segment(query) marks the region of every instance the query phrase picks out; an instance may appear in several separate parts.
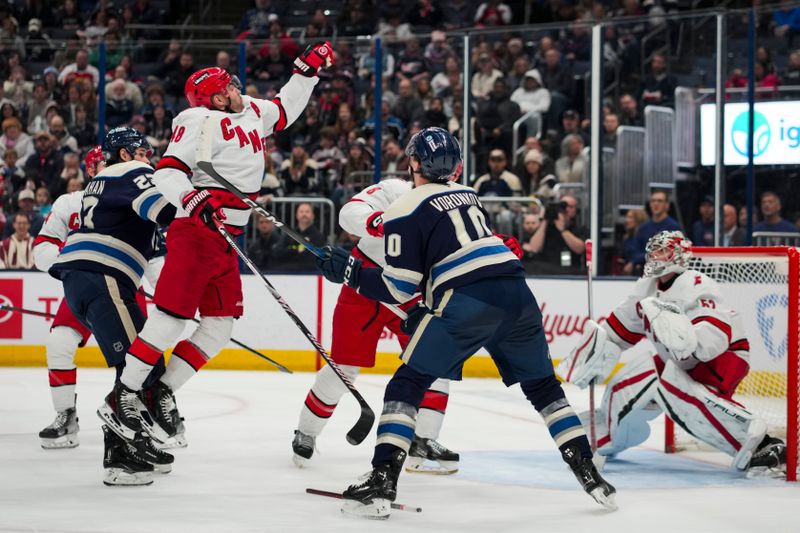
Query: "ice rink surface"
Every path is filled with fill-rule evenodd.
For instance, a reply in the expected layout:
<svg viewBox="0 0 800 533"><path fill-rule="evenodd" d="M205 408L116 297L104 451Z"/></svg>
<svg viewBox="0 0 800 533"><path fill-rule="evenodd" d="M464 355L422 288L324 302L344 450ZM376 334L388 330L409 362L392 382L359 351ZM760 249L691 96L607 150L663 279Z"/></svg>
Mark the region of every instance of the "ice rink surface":
<svg viewBox="0 0 800 533"><path fill-rule="evenodd" d="M157 477L150 487L110 488L102 484L102 435L95 411L114 379L111 370L78 370L78 405L81 427L79 448L68 450L44 450L39 447L38 431L53 420L46 369L4 368L0 370L0 532L291 532L522 532L760 532L767 533L800 532L800 487L779 480L746 478L727 468L728 459L720 454L700 453L667 456L659 451L663 424L657 420L648 443L607 464L605 476L618 490L619 512L607 513L584 493L563 463L542 422L516 386L508 390L496 379L470 379L453 384L441 442L461 454L461 471L454 476L401 475L397 502L423 507L422 514L396 511L386 523L341 517L338 500L305 494L306 487L340 491L368 469L375 435L356 448L343 438L358 416L357 403L346 395L317 444L319 448L308 468L299 471L292 463L290 444L298 413L314 375L264 372L205 371L196 376L176 396L186 423L189 448L177 450L173 473ZM379 416L385 376L361 376L356 384ZM585 408L586 393L570 387L566 391L576 409Z"/></svg>

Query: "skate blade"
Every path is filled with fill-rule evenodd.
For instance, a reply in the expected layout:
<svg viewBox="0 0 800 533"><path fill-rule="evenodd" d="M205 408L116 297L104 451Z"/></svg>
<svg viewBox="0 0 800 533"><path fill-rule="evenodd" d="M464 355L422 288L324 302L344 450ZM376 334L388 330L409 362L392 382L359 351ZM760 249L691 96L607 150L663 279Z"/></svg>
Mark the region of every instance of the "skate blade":
<svg viewBox="0 0 800 533"><path fill-rule="evenodd" d="M292 458L293 462L297 468L305 468L310 461L310 458L306 458L299 455L295 453L293 453L293 457Z"/></svg>
<svg viewBox="0 0 800 533"><path fill-rule="evenodd" d="M180 433L172 437L170 437L165 443L155 442L156 447L162 450L170 449L185 448L188 446L188 442L184 434Z"/></svg>
<svg viewBox="0 0 800 533"><path fill-rule="evenodd" d="M786 475L786 469L784 464L778 467L751 467L746 472L746 478L750 479L754 478L769 479L785 479Z"/></svg>
<svg viewBox="0 0 800 533"><path fill-rule="evenodd" d="M144 486L151 485L153 481L151 472L128 472L121 468L106 468L103 483L107 486Z"/></svg>
<svg viewBox="0 0 800 533"><path fill-rule="evenodd" d="M458 463L453 463L446 462L442 463L437 463L412 465L410 464L405 467L406 472L417 474L440 475L451 475L458 472Z"/></svg>
<svg viewBox="0 0 800 533"><path fill-rule="evenodd" d="M144 410L139 412L139 419L143 430L153 439L158 443L163 444L169 441L172 436L157 423L153 419L148 411Z"/></svg>
<svg viewBox="0 0 800 533"><path fill-rule="evenodd" d="M386 499L375 499L369 504L364 504L358 501L352 500L344 500L341 509L343 515L374 520L387 520L391 512L391 502Z"/></svg>
<svg viewBox="0 0 800 533"><path fill-rule="evenodd" d="M77 434L70 435L67 435L53 439L40 438L41 440L41 447L44 449L68 449L77 447L79 444L79 440Z"/></svg>
<svg viewBox="0 0 800 533"><path fill-rule="evenodd" d="M615 500L615 494L613 493L606 495L601 487L597 487L599 488L594 489L590 494L593 498L607 510L614 511L618 510L618 506Z"/></svg>
<svg viewBox="0 0 800 533"><path fill-rule="evenodd" d="M161 465L153 463L149 463L153 466L155 472L159 474L165 474L163 475L169 474L172 470L172 464L165 464Z"/></svg>
<svg viewBox="0 0 800 533"><path fill-rule="evenodd" d="M104 403L97 411L98 417L115 433L120 437L128 441L134 440L137 432L121 423L119 419L110 407Z"/></svg>

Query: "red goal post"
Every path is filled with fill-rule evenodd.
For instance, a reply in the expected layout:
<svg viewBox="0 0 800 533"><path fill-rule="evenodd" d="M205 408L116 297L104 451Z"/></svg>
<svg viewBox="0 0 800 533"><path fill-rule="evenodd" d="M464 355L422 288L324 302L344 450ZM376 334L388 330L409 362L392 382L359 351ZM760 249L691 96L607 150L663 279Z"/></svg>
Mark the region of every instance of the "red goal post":
<svg viewBox="0 0 800 533"><path fill-rule="evenodd" d="M798 407L798 395L800 348L800 251L792 247L694 247L691 268L702 272L717 280L727 303L741 315L751 347L750 356L750 372L738 387L734 399L767 421L770 433L785 439L787 446L787 481L797 481L800 414ZM665 435L665 451L671 453L689 446L693 439L667 419Z"/></svg>

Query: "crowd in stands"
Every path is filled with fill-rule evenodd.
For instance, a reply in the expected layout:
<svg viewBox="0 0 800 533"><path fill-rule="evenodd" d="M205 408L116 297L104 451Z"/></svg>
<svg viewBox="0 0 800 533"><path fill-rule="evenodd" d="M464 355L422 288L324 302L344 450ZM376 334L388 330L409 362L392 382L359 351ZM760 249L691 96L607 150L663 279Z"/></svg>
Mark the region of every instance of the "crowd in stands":
<svg viewBox="0 0 800 533"><path fill-rule="evenodd" d="M589 68L591 23L613 16L646 16L645 22L608 27L604 52L606 70L623 72L619 96L604 102L602 146L614 146L620 125L642 126L645 105L672 106L676 81L667 54L653 53L642 72L642 39L647 31L664 23L663 14L688 8L679 0L486 1L474 0L362 0L303 2L316 6L299 20L288 0L255 0L234 29L230 46L210 52L156 29L130 29L131 25L173 23L165 4L143 0L64 0L54 9L46 2L0 3L0 100L2 179L0 209L5 240L1 251L5 267L26 265L24 234L35 235L54 198L83 186L82 155L98 141L99 85L103 79L105 129L125 124L146 133L155 151L153 163L162 155L172 135L171 119L186 106L182 87L195 69L213 64L244 77L246 94L271 99L292 74L292 60L309 41L334 40L336 70L324 73L306 110L287 130L269 139L267 165L259 201L277 205L284 196L310 198L310 203L290 204L292 225L316 244L335 241L352 247L355 237L318 224L331 202L335 211L372 178L376 156L375 84L380 79L381 171L384 176L405 175L408 163L403 150L409 138L423 127L438 126L462 136L464 91L470 92L472 144L464 149L475 156L470 185L486 198L497 229L521 237L530 273L580 273L586 229L579 214L586 209L579 185L587 183L589 131L583 78ZM293 270L313 267L307 251L282 237L268 221L254 219L248 242L249 252L261 269ZM635 275L641 265L641 228L663 224L661 201L651 199L649 221L643 211L630 210L611 271ZM759 48L755 79L763 88L800 80L800 51L789 54L785 68L777 69L766 47ZM783 37L791 44L800 26L800 10L779 8L759 22L762 31ZM529 111L542 114L541 134L528 136L514 153L512 124ZM469 56L470 79L464 80L462 39L453 32L470 26L497 30L475 36ZM560 28L525 33L502 28L526 22L562 22ZM698 219L704 240L714 214L702 205L699 214L685 214L686 219ZM748 79L736 68L725 84L740 88ZM370 35L383 37L381 65L377 65L375 40L355 38ZM105 72L99 72L99 42L105 42ZM762 199L763 217L774 226L772 215ZM519 197L519 201L491 201L491 197ZM238 57L239 43L245 43L245 58ZM28 228L23 228L20 212L28 218Z"/></svg>

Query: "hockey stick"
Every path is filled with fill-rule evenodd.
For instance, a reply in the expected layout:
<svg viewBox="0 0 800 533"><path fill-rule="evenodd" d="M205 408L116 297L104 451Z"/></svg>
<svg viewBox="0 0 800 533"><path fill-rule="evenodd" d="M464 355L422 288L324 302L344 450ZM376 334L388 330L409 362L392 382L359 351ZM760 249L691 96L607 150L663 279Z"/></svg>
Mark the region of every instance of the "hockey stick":
<svg viewBox="0 0 800 533"><path fill-rule="evenodd" d="M244 253L235 242L226 229L224 224L212 216L216 228L228 244L255 275L260 277L271 294L315 348L318 353L322 356L335 373L357 400L361 408L361 414L356 423L347 434L347 441L353 445L360 444L370 432L375 420L375 415L373 411L348 378L331 358L316 338L275 288Z"/></svg>
<svg viewBox="0 0 800 533"><path fill-rule="evenodd" d="M56 316L45 312L35 311L3 304L0 304L0 310L4 311L17 312L23 314L27 314L45 318L52 319Z"/></svg>
<svg viewBox="0 0 800 533"><path fill-rule="evenodd" d="M307 488L305 493L316 495L334 498L339 499L343 499L343 494L329 491L318 490L320 489ZM395 503L393 501L390 505L392 509L412 512L419 513L423 512L421 507L413 507L408 505Z"/></svg>
<svg viewBox="0 0 800 533"><path fill-rule="evenodd" d="M587 302L589 319L593 321L593 292L592 288L593 268L592 264L593 252L593 244L591 240L587 240L585 244L586 256L587 284ZM589 438L592 452L595 452L597 448L595 410L595 385L593 379L589 385L589 434Z"/></svg>
<svg viewBox="0 0 800 533"><path fill-rule="evenodd" d="M286 367L281 364L262 354L256 350L235 339L231 337L230 342L274 365L282 372L289 373L294 373ZM141 289L142 294L149 299L152 300L153 296ZM199 324L199 320L195 318L191 318L192 321Z"/></svg>
<svg viewBox="0 0 800 533"><path fill-rule="evenodd" d="M211 162L203 160L197 162L197 166L216 181L220 183L223 187L236 196L256 212L270 221L283 232L298 243L303 245L313 254L319 258L324 259L326 256L325 251L309 242L301 235L288 226L263 207L242 192L218 173ZM407 313L398 307L384 302L380 303L386 307L404 321L407 317Z"/></svg>

